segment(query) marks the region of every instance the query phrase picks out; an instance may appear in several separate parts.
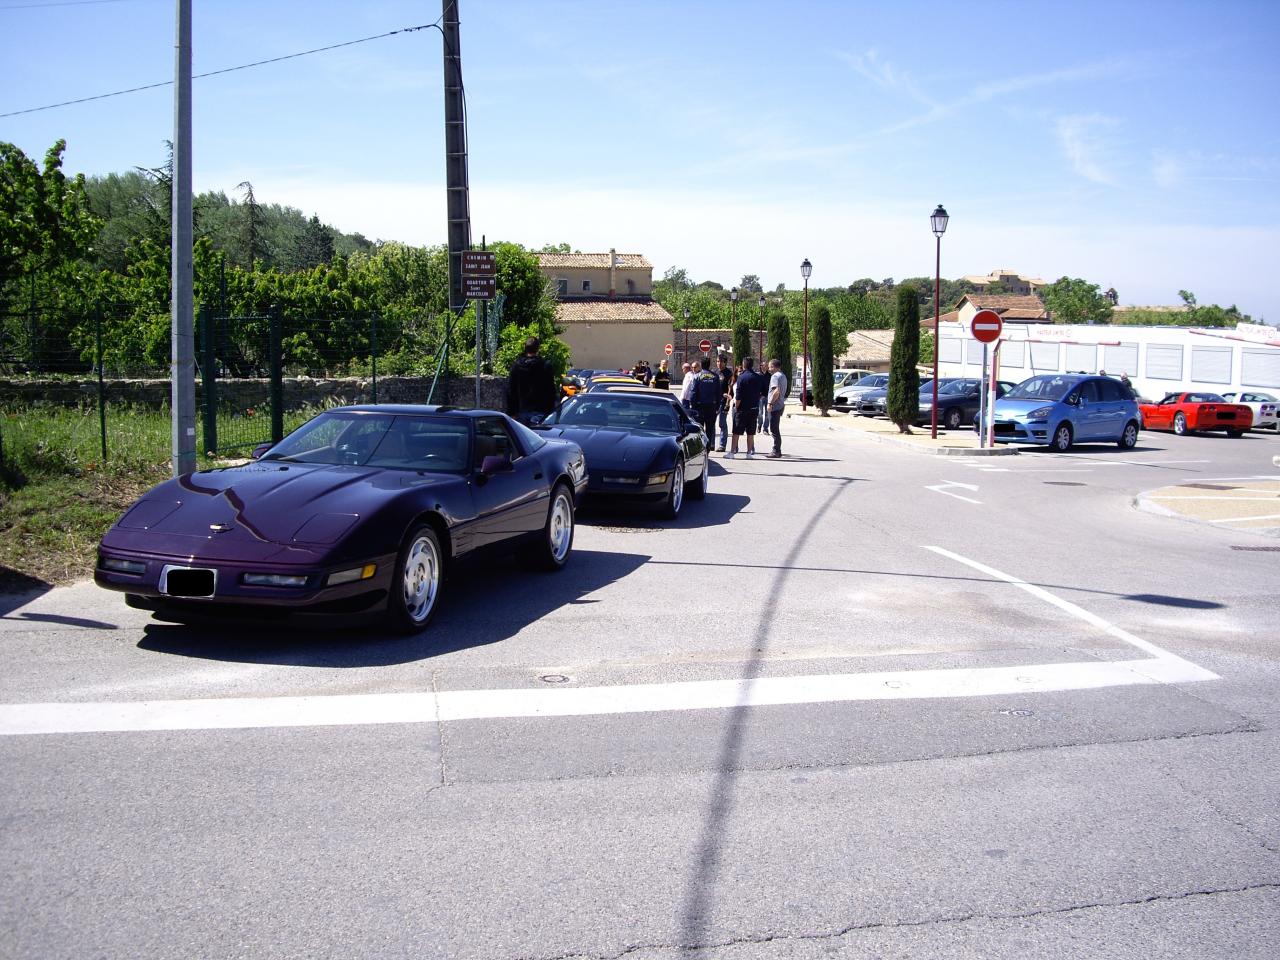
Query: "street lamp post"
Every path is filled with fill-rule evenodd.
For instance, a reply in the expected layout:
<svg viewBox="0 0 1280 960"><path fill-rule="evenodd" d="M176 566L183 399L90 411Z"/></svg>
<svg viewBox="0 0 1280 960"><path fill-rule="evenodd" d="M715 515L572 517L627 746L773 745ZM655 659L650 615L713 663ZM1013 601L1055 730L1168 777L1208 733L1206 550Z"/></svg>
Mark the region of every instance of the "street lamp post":
<svg viewBox="0 0 1280 960"><path fill-rule="evenodd" d="M802 380L800 394L802 411L807 410L806 393L808 378L807 365L809 349L808 336L808 283L812 270L811 262L806 258L801 265L801 271L804 282L804 310L803 333Z"/></svg>
<svg viewBox="0 0 1280 960"><path fill-rule="evenodd" d="M683 320L684 318L683 328L682 362L688 362L688 330L690 315L690 309L686 306L683 310Z"/></svg>
<svg viewBox="0 0 1280 960"><path fill-rule="evenodd" d="M758 317L758 351L759 355L758 359L762 358L764 353L764 314L766 303L766 298L762 292L758 299L759 314Z"/></svg>
<svg viewBox="0 0 1280 960"><path fill-rule="evenodd" d="M936 239L935 283L935 295L934 299L935 309L934 325L931 430L931 438L936 439L937 435L938 400L938 368L940 349L940 244L941 238L947 227L949 215L940 203L931 216L932 229Z"/></svg>

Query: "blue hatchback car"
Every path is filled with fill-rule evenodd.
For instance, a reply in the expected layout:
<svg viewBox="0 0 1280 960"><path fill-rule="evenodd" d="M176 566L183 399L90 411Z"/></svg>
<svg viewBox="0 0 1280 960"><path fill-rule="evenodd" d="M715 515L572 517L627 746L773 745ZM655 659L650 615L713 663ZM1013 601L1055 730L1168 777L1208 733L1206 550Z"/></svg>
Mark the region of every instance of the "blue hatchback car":
<svg viewBox="0 0 1280 960"><path fill-rule="evenodd" d="M1066 451L1075 443L1114 442L1122 449L1131 449L1136 445L1141 419L1137 403L1129 389L1119 381L1105 376L1081 374L1040 374L1027 379L995 402L993 414L995 441L1047 445L1058 451Z"/></svg>

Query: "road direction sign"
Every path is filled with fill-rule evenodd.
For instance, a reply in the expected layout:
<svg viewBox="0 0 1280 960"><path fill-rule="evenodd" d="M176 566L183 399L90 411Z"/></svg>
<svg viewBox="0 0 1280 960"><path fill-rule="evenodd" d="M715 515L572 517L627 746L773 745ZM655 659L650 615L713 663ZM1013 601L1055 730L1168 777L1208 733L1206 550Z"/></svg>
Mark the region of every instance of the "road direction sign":
<svg viewBox="0 0 1280 960"><path fill-rule="evenodd" d="M463 274L463 289L465 298L471 300L493 300L496 295L496 276L470 276Z"/></svg>
<svg viewBox="0 0 1280 960"><path fill-rule="evenodd" d="M673 343L667 343L664 347L664 352L666 356L671 356L673 352Z"/></svg>
<svg viewBox="0 0 1280 960"><path fill-rule="evenodd" d="M1002 320L996 312L991 310L980 310L974 316L971 322L971 330L973 338L984 343L992 343L999 339L1002 331Z"/></svg>
<svg viewBox="0 0 1280 960"><path fill-rule="evenodd" d="M712 345L710 339L702 339L699 343L699 349L704 353L708 353L711 349Z"/></svg>
<svg viewBox="0 0 1280 960"><path fill-rule="evenodd" d="M496 273L496 261L494 251L462 251L462 271L464 277L493 277Z"/></svg>

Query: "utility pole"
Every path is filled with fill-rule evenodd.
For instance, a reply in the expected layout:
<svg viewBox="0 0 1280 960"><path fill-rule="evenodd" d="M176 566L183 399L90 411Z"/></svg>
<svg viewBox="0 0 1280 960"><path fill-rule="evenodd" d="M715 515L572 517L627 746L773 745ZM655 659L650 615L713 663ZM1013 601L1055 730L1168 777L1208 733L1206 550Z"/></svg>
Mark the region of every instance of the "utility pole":
<svg viewBox="0 0 1280 960"><path fill-rule="evenodd" d="M448 226L449 308L455 313L462 313L466 304L462 278L462 253L471 247L469 208L469 188L465 101L461 66L458 0L442 0L442 23L445 103L444 108L445 131L447 207Z"/></svg>
<svg viewBox="0 0 1280 960"><path fill-rule="evenodd" d="M171 213L171 386L173 475L179 477L194 473L196 466L193 300L192 147L192 21L191 0L177 0L176 31L173 174Z"/></svg>

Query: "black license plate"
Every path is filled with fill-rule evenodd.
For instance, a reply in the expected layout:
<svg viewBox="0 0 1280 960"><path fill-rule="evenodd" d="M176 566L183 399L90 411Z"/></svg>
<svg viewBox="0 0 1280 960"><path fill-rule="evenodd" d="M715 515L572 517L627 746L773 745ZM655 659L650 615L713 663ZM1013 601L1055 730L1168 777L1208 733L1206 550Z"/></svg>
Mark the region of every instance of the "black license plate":
<svg viewBox="0 0 1280 960"><path fill-rule="evenodd" d="M213 597L215 587L215 572L210 569L169 569L166 580L166 593L171 596L188 597Z"/></svg>
<svg viewBox="0 0 1280 960"><path fill-rule="evenodd" d="M1014 423L1000 423L998 422L994 424L994 432L997 434L1013 434L1016 430Z"/></svg>

